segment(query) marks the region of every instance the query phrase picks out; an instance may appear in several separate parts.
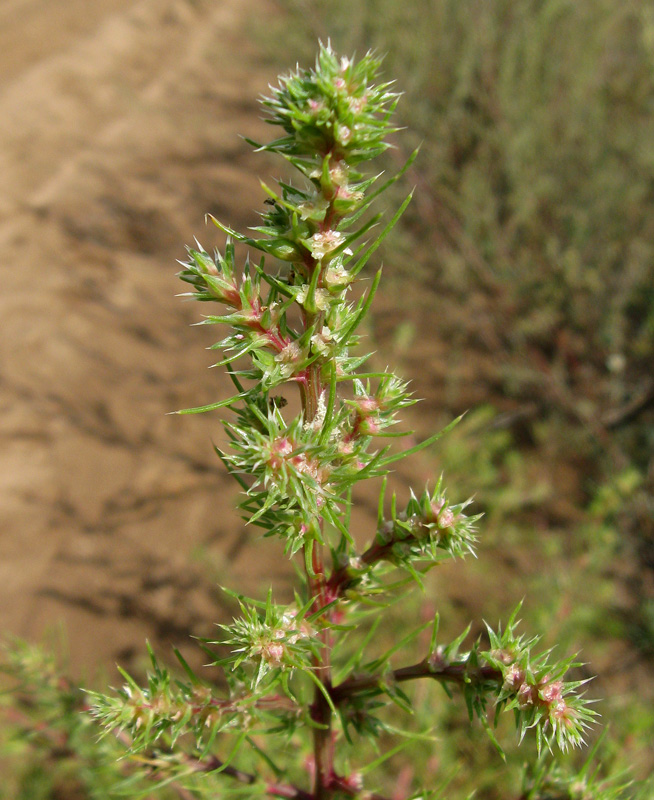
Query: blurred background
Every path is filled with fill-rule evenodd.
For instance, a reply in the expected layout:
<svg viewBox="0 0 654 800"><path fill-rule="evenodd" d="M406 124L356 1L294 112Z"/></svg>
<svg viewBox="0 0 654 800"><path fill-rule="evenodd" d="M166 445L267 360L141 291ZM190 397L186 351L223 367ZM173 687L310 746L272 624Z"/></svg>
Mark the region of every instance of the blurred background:
<svg viewBox="0 0 654 800"><path fill-rule="evenodd" d="M255 100L280 71L313 61L318 37L343 53L385 52L384 73L404 93L398 114L402 130L380 169L397 170L418 143L422 151L394 198L416 186L414 201L381 255L387 269L368 333L381 360L409 379L421 403L408 423L425 436L466 410L464 421L432 451L395 475L398 494L443 471L453 502L474 495L482 520L478 560L438 569L420 613L440 610L446 631L456 634L471 620L498 623L524 597L525 629L545 632L545 643L580 652L609 732L603 746L604 762L642 777L650 773L654 707L654 10L649 0L358 0L40 0L6 0L0 4L0 317L2 324L0 375L0 631L45 643L56 630L72 677L118 682L115 661L138 670L146 636L165 655L174 644L192 659L189 635L209 635L226 613L218 583L255 592L287 577L287 564L275 545L244 534L231 508L237 495L211 450L218 418L168 416L169 411L225 397L225 378L212 370L212 331L189 326L200 318L197 308L180 300L175 261L196 235L207 250L221 239L203 223L207 211L236 228L254 224L262 201L258 180L279 171L238 137L269 138ZM465 792L467 770L486 746L460 714L438 700L438 725L450 738L440 762L425 754L425 775L437 775L443 761L461 766L454 786ZM501 765L489 747L475 778L479 797L506 797ZM43 778L42 797L71 798ZM363 496L362 535L373 516Z"/></svg>

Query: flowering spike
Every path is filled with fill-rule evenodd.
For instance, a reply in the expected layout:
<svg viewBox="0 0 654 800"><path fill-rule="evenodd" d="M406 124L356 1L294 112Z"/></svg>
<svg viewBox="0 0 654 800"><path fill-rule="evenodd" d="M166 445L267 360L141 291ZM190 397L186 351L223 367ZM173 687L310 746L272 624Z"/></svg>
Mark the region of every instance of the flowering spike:
<svg viewBox="0 0 654 800"><path fill-rule="evenodd" d="M173 782L189 780L191 794L226 795L220 780L236 782L248 795L318 800L339 796L383 797L361 785L367 768L347 763L360 758L359 737L376 739L382 748L388 736L402 733L382 710L391 703L400 711L412 712L412 696L403 684L420 679L439 682L452 697L457 686L471 718L479 720L500 752L490 720L504 710L514 711L520 740L533 728L538 751L579 746L596 715L567 673L580 665L573 659L557 661L551 651L535 654L536 638L517 634L519 605L504 628L487 628L488 649L479 640L465 650L470 626L450 643L437 643L440 615L424 624L410 625L386 645L385 612L412 580L423 588L424 573L444 560L474 554L479 516L466 514L470 502L450 498L441 475L433 489L409 490L401 503L395 490L386 505L387 475L392 464L431 446L459 421L399 453L380 439L393 436L399 413L415 402L407 383L388 370L360 372L370 354L358 354L358 331L369 313L383 272L378 268L367 288L349 294L365 267L410 202L411 193L371 243L365 240L382 215L363 213L399 176L374 189L379 174L366 172L369 162L390 147L391 116L399 97L388 83L377 83L380 60L370 52L359 60L337 57L330 45L321 45L314 68L291 71L262 101L270 124L278 129L279 137L260 148L281 156L295 169L294 179L261 186L265 195L258 225L245 235L210 217L227 238L223 251L210 256L196 240L179 275L199 301L218 303L218 314L205 316L202 324L219 325L225 333L217 345L237 394L181 413L228 408L231 416L222 422L229 446L216 452L243 492L239 507L246 523L281 541L285 553L296 562L301 584L293 602L276 602L271 588L263 602L229 592L239 610L215 640L203 640L201 646L224 675L219 688L199 678L179 654L186 681L175 681L151 652L151 672L145 689L124 672L125 686L111 696L93 695L93 713L102 724L126 737L133 752L144 751L151 768ZM375 526L366 545L351 524L355 488L363 479L382 477ZM430 627L429 652L419 663L395 665ZM237 253L236 243L265 254L259 264ZM310 774L310 784L294 783Z"/></svg>

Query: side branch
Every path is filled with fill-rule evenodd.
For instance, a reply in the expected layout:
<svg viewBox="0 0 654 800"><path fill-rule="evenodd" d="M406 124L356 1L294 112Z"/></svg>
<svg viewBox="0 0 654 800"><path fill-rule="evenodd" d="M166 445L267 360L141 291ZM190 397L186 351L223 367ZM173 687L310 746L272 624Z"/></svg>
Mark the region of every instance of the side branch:
<svg viewBox="0 0 654 800"><path fill-rule="evenodd" d="M444 557L460 557L474 553L476 523L480 515L468 516L464 512L471 500L452 505L448 503L439 479L433 492L426 490L418 497L412 492L406 508L398 513L395 507L395 495L392 503L390 519L384 520L381 513L384 489L380 498L380 516L373 543L362 553L351 557L347 563L336 565L327 583L330 599L342 597L348 589L355 585L379 563L386 561L415 574L414 564L418 561L433 565Z"/></svg>
<svg viewBox="0 0 654 800"><path fill-rule="evenodd" d="M462 661L449 664L441 661L437 658L427 658L413 665L394 670L388 674L364 675L356 675L352 676L333 688L330 693L334 704L339 704L358 694L376 694L383 693L383 686L385 682L392 681L399 683L422 678L429 678L444 683L452 683L460 685L468 683L495 683L501 686L504 679L501 670L491 666L471 667L467 662Z"/></svg>
<svg viewBox="0 0 654 800"><path fill-rule="evenodd" d="M351 574L349 566L345 565L333 571L327 583L330 598L334 599L343 595L348 588L359 580L360 576ZM389 559L392 553L392 547L395 542L391 542L383 545L375 542L360 556L360 564L370 567L381 561Z"/></svg>

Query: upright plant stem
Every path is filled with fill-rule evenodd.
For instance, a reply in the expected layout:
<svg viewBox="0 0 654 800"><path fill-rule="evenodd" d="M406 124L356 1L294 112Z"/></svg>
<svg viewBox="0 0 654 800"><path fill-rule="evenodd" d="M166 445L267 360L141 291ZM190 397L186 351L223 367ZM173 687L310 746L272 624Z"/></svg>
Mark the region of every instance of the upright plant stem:
<svg viewBox="0 0 654 800"><path fill-rule="evenodd" d="M314 800L323 800L330 795L329 787L334 778L334 751L332 729L332 711L323 692L316 686L311 712L311 717L315 725L313 732L313 746L315 770L314 783ZM326 577L322 545L315 539L304 545L311 548L311 571L307 570L308 587L310 595L314 600L314 611L318 611L327 604L326 591ZM320 398L323 391L319 365L313 363L308 369L306 382L302 389L302 402L304 418L307 423L313 421L318 413ZM331 634L326 626L319 635L324 644L315 660L316 674L327 692L331 692ZM315 323L319 315L304 314L305 330ZM321 519L319 523L322 532L323 523ZM315 269L321 268L316 264Z"/></svg>

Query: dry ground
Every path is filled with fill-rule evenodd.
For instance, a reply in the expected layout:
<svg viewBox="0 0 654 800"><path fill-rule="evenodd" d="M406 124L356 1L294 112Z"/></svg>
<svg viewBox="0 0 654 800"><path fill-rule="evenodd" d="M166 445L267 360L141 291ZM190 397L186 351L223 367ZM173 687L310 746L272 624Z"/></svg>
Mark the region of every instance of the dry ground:
<svg viewBox="0 0 654 800"><path fill-rule="evenodd" d="M168 411L224 397L223 377L209 370L211 330L188 327L199 315L198 307L174 297L183 288L174 275L185 244L197 236L209 247L219 239L202 221L208 210L235 225L252 224L251 211L261 199L249 149L238 134L262 132L255 99L275 75L248 40L249 19L278 13L261 0L6 0L0 6L0 321L0 630L36 640L62 620L75 668L126 659L142 649L143 640L186 642L188 629L202 635L216 614L214 585L223 573L230 583L250 584L285 566L275 550L264 550L264 559L251 559L231 509L234 493L210 447L216 418L167 416Z"/></svg>
<svg viewBox="0 0 654 800"><path fill-rule="evenodd" d="M232 387L220 372L207 369L216 358L205 350L218 336L212 329L191 327L203 310L176 297L185 288L174 275L185 246L197 236L208 249L221 240L218 230L204 226L207 211L238 228L253 224L262 198L257 176L269 179L266 157L253 154L240 135L266 138L272 134L261 122L256 100L278 72L261 54L261 31L280 35L279 9L272 0L4 0L0 5L0 321L0 631L36 641L62 623L74 673L118 660L128 667L148 636L160 650L172 642L185 650L189 633L209 635L222 610L218 583L253 591L289 573L280 545L245 534L233 508L237 494L210 446L221 431L217 415L179 417L167 412L224 398ZM415 364L422 384L429 384L428 361L436 368L435 342L427 341ZM376 499L370 497L355 520L362 536L371 531ZM382 300L375 313L383 333L397 322L397 309ZM290 45L288 63L296 61Z"/></svg>

